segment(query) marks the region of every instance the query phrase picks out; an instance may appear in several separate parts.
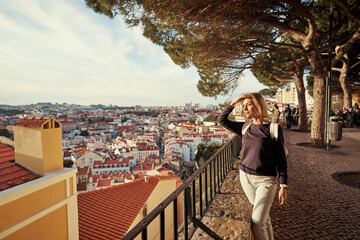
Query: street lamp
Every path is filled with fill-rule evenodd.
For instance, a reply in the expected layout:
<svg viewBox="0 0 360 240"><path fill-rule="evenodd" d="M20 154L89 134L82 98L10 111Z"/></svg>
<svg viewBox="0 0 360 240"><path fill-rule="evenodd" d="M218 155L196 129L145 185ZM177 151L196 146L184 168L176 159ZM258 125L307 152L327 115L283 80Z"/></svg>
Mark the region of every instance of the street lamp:
<svg viewBox="0 0 360 240"><path fill-rule="evenodd" d="M333 39L332 26L334 10L333 5L330 1L329 27L329 45L328 72L328 76L326 90L326 114L325 135L325 151L330 151L331 140L330 137L330 123L331 103L331 92L332 72L332 55Z"/></svg>

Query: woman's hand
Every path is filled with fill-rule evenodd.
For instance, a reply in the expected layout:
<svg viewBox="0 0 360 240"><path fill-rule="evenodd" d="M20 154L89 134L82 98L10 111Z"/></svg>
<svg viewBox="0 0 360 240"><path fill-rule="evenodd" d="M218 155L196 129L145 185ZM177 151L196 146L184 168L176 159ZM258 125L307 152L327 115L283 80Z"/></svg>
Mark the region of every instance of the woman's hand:
<svg viewBox="0 0 360 240"><path fill-rule="evenodd" d="M279 205L282 205L286 203L287 199L287 187L281 187L279 191Z"/></svg>
<svg viewBox="0 0 360 240"><path fill-rule="evenodd" d="M239 102L241 102L246 98L248 98L248 96L249 95L243 94L239 96L234 100L232 101L230 105L233 107Z"/></svg>

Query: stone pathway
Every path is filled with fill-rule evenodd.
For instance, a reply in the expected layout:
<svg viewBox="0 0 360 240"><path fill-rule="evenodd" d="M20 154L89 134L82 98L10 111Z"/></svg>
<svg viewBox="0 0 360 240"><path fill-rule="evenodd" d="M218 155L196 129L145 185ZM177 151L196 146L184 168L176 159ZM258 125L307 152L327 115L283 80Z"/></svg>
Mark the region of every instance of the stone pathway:
<svg viewBox="0 0 360 240"><path fill-rule="evenodd" d="M289 150L288 165L289 183L288 192L288 203L283 206L277 206L276 199L270 213L272 218L275 239L360 239L360 189L350 187L335 181L331 175L337 172L348 171L360 171L360 131L353 129L344 129L344 134L342 140L338 142L332 142L337 147L328 152L321 149L317 149L298 146L296 144L304 142L310 142L310 133L303 133L285 130L285 136L286 146Z"/></svg>
<svg viewBox="0 0 360 240"><path fill-rule="evenodd" d="M239 160L234 165L233 169L229 172L223 184L220 188L220 193L217 194L205 216L202 220L203 223L224 239L249 239L249 234L251 214L251 206L246 197L241 187L239 180ZM197 229L192 239L200 240L213 239L201 230L201 229Z"/></svg>

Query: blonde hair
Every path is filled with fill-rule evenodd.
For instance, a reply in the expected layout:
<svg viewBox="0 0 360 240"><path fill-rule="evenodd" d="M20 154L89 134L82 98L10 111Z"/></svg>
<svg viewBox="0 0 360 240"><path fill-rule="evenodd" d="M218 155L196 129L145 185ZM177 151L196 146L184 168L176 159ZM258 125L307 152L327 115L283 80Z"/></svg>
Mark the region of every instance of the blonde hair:
<svg viewBox="0 0 360 240"><path fill-rule="evenodd" d="M268 110L265 102L261 94L254 92L256 93L250 93L244 94L246 98L242 100L241 104L245 99L251 99L258 111L257 112L255 115L255 117L263 118L267 118L269 117L268 112ZM245 116L244 112L241 113L242 117L246 117Z"/></svg>

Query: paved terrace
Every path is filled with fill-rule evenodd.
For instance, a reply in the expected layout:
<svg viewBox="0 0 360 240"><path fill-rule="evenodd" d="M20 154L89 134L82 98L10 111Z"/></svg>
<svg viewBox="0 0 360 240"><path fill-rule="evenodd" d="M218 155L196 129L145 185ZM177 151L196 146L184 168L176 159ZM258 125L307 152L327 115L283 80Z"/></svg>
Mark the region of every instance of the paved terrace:
<svg viewBox="0 0 360 240"><path fill-rule="evenodd" d="M341 141L332 143L336 146L329 152L323 150L297 145L303 143L310 143L310 133L303 133L294 131L284 130L286 147L289 151L288 164L289 183L287 204L283 206L277 206L276 197L270 213L273 225L275 239L360 239L360 189L348 186L338 182L331 176L333 173L347 171L360 171L360 128L343 129L343 137ZM238 161L220 189L221 193L217 195L203 220L212 229L224 239L248 239L251 213L249 204L240 186L238 172ZM207 235L198 229L192 239L212 239Z"/></svg>

